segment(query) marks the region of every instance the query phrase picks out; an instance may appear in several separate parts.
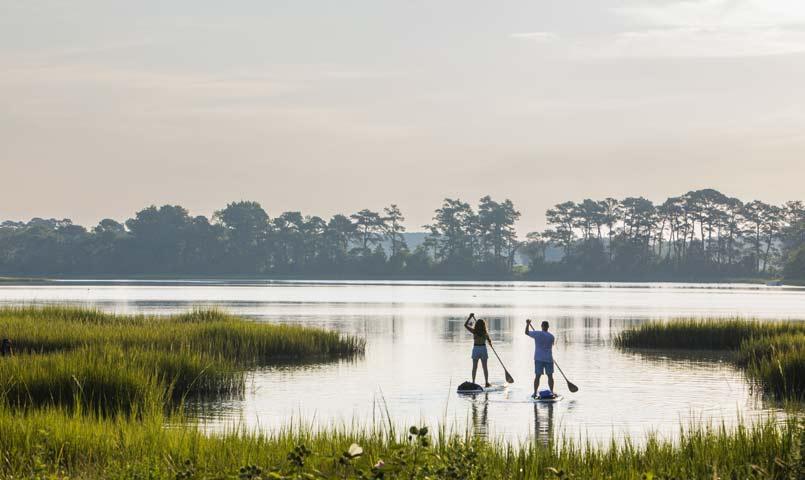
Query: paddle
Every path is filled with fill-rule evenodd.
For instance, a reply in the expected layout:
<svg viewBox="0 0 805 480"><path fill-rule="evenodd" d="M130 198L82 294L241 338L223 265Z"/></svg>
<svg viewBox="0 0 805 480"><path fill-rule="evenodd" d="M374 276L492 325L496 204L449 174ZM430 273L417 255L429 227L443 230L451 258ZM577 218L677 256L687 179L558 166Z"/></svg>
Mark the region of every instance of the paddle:
<svg viewBox="0 0 805 480"><path fill-rule="evenodd" d="M553 362L559 370L564 379L567 383L568 390L573 393L577 392L579 389L576 385L569 381L558 364L559 363ZM535 330L535 328L529 322L529 326L533 329L531 330Z"/></svg>
<svg viewBox="0 0 805 480"><path fill-rule="evenodd" d="M569 391L574 393L578 391L579 389L576 385L569 381L558 364L554 361L554 363L559 370L567 384L568 389Z"/></svg>
<svg viewBox="0 0 805 480"><path fill-rule="evenodd" d="M505 366L497 353L494 348L491 342L492 341L488 341L490 347L504 369L506 382L509 383L514 383L514 379L513 378L507 370Z"/></svg>

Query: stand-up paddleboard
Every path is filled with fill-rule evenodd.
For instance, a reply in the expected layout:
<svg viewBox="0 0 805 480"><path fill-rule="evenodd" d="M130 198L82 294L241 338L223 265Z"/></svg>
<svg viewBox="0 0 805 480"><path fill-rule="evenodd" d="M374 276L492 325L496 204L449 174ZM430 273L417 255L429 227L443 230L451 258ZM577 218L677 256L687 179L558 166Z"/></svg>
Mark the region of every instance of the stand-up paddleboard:
<svg viewBox="0 0 805 480"><path fill-rule="evenodd" d="M492 384L488 387L483 388L484 392L493 392L502 391L507 389L508 385L504 383L500 383L502 384Z"/></svg>
<svg viewBox="0 0 805 480"><path fill-rule="evenodd" d="M507 384L493 384L488 387L484 387L480 385L470 382L464 382L457 387L457 393L462 394L470 395L491 392L503 391L507 388Z"/></svg>
<svg viewBox="0 0 805 480"><path fill-rule="evenodd" d="M538 403L555 403L561 401L563 397L561 394L556 394L552 397L537 397L529 396L528 398L531 402Z"/></svg>

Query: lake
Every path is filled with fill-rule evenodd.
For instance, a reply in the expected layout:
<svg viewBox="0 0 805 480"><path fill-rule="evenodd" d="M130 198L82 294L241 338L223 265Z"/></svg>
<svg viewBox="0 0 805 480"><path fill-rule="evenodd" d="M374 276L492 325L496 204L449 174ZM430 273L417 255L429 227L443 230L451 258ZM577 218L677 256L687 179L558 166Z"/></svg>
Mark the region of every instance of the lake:
<svg viewBox="0 0 805 480"><path fill-rule="evenodd" d="M366 355L356 360L320 364L278 366L250 372L246 394L241 398L190 405L193 412L211 431L239 426L269 429L301 421L314 426L384 423L386 409L398 424L445 424L451 429L494 438L544 441L555 435L601 440L630 435L639 441L650 431L672 438L682 425L701 422L733 424L740 418L750 420L780 413L780 406L761 397L722 353L625 352L612 347L612 336L622 329L651 319L679 317L742 317L768 320L805 319L805 288L729 284L684 284L513 282L184 281L66 280L36 284L0 284L0 304L69 304L91 306L118 313L170 314L198 307L215 307L262 322L304 324L361 336L367 340ZM462 326L469 312L488 320L494 346L516 381L504 391L467 398L455 394L456 385L470 378L472 337ZM553 355L571 381L581 388L572 394L556 371L557 390L566 396L557 404L534 404L528 401L533 377L533 341L523 334L526 318L549 321L557 342ZM490 350L491 381L503 383L503 370Z"/></svg>

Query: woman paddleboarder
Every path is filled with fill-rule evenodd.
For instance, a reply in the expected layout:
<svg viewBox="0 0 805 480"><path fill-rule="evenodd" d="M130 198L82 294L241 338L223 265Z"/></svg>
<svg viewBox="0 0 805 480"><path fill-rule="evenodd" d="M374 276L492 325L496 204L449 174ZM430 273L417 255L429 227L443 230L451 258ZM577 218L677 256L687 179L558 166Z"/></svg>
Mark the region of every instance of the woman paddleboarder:
<svg viewBox="0 0 805 480"><path fill-rule="evenodd" d="M472 360L472 382L475 383L478 361L481 360L485 381L485 387L490 387L491 385L488 381L488 365L487 367L488 355L486 345L487 340L491 343L485 321L478 318L472 326L470 322L475 319L474 313L471 313L465 322L464 326L469 332L473 334L474 342L471 356Z"/></svg>

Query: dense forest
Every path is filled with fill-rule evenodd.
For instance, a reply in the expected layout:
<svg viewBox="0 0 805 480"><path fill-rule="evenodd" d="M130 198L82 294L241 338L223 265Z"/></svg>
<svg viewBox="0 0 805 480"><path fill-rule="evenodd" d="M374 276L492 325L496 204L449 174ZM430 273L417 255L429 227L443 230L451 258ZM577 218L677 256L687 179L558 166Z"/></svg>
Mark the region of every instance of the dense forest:
<svg viewBox="0 0 805 480"><path fill-rule="evenodd" d="M314 277L501 278L651 280L695 280L780 277L805 280L805 206L802 201L791 201L777 207L757 200L746 203L711 189L692 191L657 205L642 197L564 202L546 211L547 230L519 237L514 227L521 215L510 200L499 202L485 195L475 207L459 199L446 199L434 213L432 223L424 226L427 236L414 248L408 248L403 214L395 204L378 211L365 209L350 215L335 214L330 220L289 211L271 218L258 202L234 202L209 217L191 215L181 206L147 207L123 223L107 218L90 230L66 220L35 218L27 222L4 221L0 226L0 273L7 275L102 274L169 275L245 275ZM545 252L560 248L561 254L550 259Z"/></svg>

